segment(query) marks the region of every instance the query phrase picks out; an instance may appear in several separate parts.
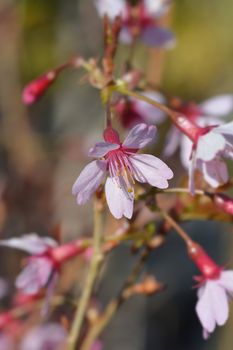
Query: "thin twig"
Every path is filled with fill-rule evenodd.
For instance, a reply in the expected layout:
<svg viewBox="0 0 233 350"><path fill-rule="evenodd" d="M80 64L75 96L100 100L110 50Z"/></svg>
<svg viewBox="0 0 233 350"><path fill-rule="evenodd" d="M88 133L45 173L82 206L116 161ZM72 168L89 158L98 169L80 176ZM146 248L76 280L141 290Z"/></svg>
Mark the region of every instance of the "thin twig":
<svg viewBox="0 0 233 350"><path fill-rule="evenodd" d="M178 224L168 213L162 210L161 211L161 212L166 221L171 225L183 240L188 244L191 240L191 239L187 234Z"/></svg>
<svg viewBox="0 0 233 350"><path fill-rule="evenodd" d="M90 266L85 285L75 314L73 323L68 340L68 350L75 350L77 341L78 341L83 323L87 307L93 288L96 278L98 274L99 268L102 258L101 245L103 230L103 224L102 211L97 200L95 201L94 208L94 244L93 246L94 250Z"/></svg>
<svg viewBox="0 0 233 350"><path fill-rule="evenodd" d="M86 337L80 349L81 350L89 350L94 342L102 332L111 320L114 315L122 304L128 297L128 294L124 292L135 283L139 276L144 266L144 264L148 257L151 251L147 246L141 254L139 259L135 265L123 286L117 297L110 302L106 308L104 312L100 317L98 321L93 325Z"/></svg>

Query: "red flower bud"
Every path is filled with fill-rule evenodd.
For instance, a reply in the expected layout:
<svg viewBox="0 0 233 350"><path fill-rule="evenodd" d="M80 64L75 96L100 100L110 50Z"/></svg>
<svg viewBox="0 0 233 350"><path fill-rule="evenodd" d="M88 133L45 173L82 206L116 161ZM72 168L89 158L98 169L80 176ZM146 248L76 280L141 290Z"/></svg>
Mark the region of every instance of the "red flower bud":
<svg viewBox="0 0 233 350"><path fill-rule="evenodd" d="M221 268L211 259L202 247L198 244L192 241L191 241L189 242L188 243L188 253L190 257L196 265L202 274L205 279L214 279L218 278L221 272Z"/></svg>
<svg viewBox="0 0 233 350"><path fill-rule="evenodd" d="M57 77L57 72L56 70L52 70L46 74L36 79L31 82L24 88L22 98L23 98L23 102L28 105L35 103L45 92L55 80Z"/></svg>

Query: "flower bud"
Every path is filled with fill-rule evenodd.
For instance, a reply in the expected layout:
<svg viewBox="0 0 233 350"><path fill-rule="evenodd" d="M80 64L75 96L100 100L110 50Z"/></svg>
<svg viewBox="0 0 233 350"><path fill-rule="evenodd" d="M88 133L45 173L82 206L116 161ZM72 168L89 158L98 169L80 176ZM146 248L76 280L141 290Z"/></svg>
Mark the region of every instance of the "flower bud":
<svg viewBox="0 0 233 350"><path fill-rule="evenodd" d="M51 70L51 71L34 80L27 85L26 86L23 91L22 98L24 103L28 105L30 105L36 102L46 91L55 80L56 79L58 74L56 70Z"/></svg>

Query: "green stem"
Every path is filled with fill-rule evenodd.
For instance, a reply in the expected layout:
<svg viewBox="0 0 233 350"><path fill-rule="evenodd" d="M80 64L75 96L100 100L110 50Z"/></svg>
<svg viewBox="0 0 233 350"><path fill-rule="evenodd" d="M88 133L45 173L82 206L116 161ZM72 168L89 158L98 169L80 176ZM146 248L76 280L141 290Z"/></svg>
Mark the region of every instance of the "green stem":
<svg viewBox="0 0 233 350"><path fill-rule="evenodd" d="M74 319L70 333L68 339L68 350L76 350L76 344L79 338L85 316L86 311L90 297L91 296L95 281L99 271L100 264L102 260L101 244L102 240L103 228L103 224L102 211L98 204L97 199L94 205L94 237L93 246L94 250L87 277L81 297L75 314Z"/></svg>

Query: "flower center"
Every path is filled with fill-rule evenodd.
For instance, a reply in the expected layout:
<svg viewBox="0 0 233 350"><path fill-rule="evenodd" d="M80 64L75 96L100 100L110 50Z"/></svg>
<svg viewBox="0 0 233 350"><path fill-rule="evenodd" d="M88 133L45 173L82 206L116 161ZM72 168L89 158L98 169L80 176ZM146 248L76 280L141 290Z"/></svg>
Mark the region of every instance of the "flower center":
<svg viewBox="0 0 233 350"><path fill-rule="evenodd" d="M122 146L119 149L111 151L105 156L108 161L108 167L109 173L111 177L115 182L118 186L118 187L122 189L129 195L133 193L133 184L135 183L133 175L134 171L133 166L130 160L129 154L124 150Z"/></svg>

